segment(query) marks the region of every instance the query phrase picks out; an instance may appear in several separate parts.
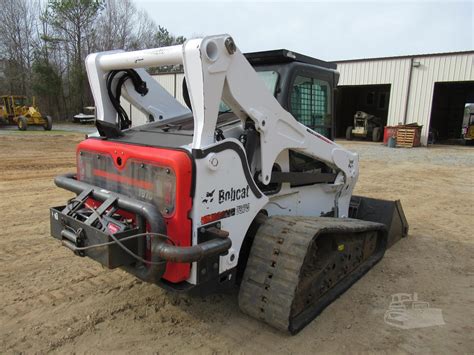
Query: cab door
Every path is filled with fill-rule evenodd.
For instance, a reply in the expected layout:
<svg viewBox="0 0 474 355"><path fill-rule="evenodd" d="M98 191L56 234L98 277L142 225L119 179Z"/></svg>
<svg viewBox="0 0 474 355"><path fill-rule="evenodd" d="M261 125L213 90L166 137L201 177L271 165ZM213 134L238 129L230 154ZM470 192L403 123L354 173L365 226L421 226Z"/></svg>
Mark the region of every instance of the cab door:
<svg viewBox="0 0 474 355"><path fill-rule="evenodd" d="M288 109L297 120L309 128L321 134L330 139L334 138L333 91L334 89L333 83L334 81L333 73L322 69L314 68L314 66L306 67L302 65L293 71L288 94Z"/></svg>

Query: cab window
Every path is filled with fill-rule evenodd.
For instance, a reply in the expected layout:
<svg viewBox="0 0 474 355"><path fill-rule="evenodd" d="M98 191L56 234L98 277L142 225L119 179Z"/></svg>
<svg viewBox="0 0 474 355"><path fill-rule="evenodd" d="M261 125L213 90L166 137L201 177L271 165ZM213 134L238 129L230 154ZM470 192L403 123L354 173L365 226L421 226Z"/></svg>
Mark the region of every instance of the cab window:
<svg viewBox="0 0 474 355"><path fill-rule="evenodd" d="M290 106L291 112L296 119L304 125L325 136L331 138L332 121L330 95L330 86L328 82L310 77L296 76L293 85L290 96Z"/></svg>
<svg viewBox="0 0 474 355"><path fill-rule="evenodd" d="M26 104L26 99L23 97L14 97L14 105L17 106L25 106Z"/></svg>

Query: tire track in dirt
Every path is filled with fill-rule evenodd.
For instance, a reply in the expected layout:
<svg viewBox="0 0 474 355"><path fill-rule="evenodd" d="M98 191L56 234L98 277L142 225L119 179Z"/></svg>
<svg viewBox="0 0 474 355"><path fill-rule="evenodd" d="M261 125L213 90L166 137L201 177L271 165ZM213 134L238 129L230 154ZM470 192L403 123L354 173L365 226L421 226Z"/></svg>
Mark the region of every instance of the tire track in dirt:
<svg viewBox="0 0 474 355"><path fill-rule="evenodd" d="M91 272L81 271L82 275L76 282L68 282L64 287L60 287L52 290L43 290L37 289L37 293L18 301L12 304L8 304L3 307L3 311L10 317L16 318L25 315L35 309L38 303L42 306L47 308L69 302L82 296L88 295L92 291L96 293L108 289L117 285L123 280L123 276L113 272L103 272L97 275Z"/></svg>

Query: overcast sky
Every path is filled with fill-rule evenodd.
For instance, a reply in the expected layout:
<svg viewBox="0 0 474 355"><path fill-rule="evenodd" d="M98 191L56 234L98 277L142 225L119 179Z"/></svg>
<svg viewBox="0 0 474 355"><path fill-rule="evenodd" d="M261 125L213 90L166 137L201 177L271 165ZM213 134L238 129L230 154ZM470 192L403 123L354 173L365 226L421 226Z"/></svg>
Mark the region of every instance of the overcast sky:
<svg viewBox="0 0 474 355"><path fill-rule="evenodd" d="M239 48L244 52L284 48L327 60L347 59L412 54L469 50L474 49L474 1L404 1L400 2L384 1L363 2L355 1L262 1L258 2L242 1L221 1L217 2L203 1L165 1L135 0L137 6L146 9L152 18L159 24L166 27L170 32L187 37L225 33L232 34Z"/></svg>

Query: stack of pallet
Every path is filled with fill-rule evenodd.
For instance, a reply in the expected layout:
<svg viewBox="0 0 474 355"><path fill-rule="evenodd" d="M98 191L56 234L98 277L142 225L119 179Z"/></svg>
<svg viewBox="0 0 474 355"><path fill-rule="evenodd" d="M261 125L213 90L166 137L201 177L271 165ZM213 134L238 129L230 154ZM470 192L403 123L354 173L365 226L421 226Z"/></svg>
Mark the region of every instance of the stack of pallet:
<svg viewBox="0 0 474 355"><path fill-rule="evenodd" d="M421 145L420 139L421 135L421 130L422 126L414 125L406 125L397 127L396 136L396 147L402 147L407 148L416 147Z"/></svg>

